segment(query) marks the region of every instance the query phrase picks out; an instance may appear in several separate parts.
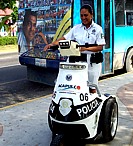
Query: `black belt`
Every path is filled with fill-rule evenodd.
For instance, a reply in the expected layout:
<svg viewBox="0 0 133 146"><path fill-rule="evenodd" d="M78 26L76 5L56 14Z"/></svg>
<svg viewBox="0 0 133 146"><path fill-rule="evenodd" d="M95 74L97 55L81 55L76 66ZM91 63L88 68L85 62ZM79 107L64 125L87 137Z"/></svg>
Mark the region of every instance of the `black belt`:
<svg viewBox="0 0 133 146"><path fill-rule="evenodd" d="M87 62L87 54L85 54L81 53L81 56L70 56L69 58L69 62L79 62L80 61Z"/></svg>
<svg viewBox="0 0 133 146"><path fill-rule="evenodd" d="M92 53L90 58L90 62L91 64L94 63L98 64L99 63L103 62L103 56L102 52L95 52L97 53ZM83 62L87 62L87 54L85 54L81 53L81 56L70 56L69 58L69 62L77 62L82 61Z"/></svg>

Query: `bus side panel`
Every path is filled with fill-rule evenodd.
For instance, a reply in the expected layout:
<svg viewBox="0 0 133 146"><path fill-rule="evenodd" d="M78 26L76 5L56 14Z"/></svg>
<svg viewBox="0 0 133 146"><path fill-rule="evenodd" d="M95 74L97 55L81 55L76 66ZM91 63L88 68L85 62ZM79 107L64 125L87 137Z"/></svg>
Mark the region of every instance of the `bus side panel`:
<svg viewBox="0 0 133 146"><path fill-rule="evenodd" d="M69 31L71 27L71 18L72 10L71 12L72 4L71 0L66 0L62 1L58 0L54 1L52 0L41 2L37 0L38 1L30 1L20 0L19 4L18 19L18 33L19 31L18 39L18 43L20 56L19 58L20 64L27 66L27 75L28 79L32 81L39 82L51 85L53 85L55 80L56 79L59 67L59 62L61 61L65 61L66 57L63 58L60 54L59 51L46 51L46 52L43 50L45 45L52 42L57 39L59 38ZM34 31L33 27L35 26L35 20L33 16L31 20L30 20L28 16L26 17L27 12L29 16L31 14L37 17L36 26L36 28L34 36L32 39L30 37L30 42L26 40L28 40L28 38ZM29 35L24 35L29 32ZM33 31L31 33L29 30Z"/></svg>
<svg viewBox="0 0 133 146"><path fill-rule="evenodd" d="M120 69L124 67L126 54L128 49L133 46L133 38L132 40L133 29L132 27L124 26L117 26L116 28L115 26L114 42L114 58L113 62L114 66L114 70Z"/></svg>

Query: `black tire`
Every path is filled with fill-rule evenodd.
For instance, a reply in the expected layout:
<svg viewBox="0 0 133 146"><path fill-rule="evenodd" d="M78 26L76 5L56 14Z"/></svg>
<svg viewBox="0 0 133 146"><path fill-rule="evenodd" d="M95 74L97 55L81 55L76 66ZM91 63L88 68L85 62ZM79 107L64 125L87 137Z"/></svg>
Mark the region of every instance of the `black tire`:
<svg viewBox="0 0 133 146"><path fill-rule="evenodd" d="M133 48L131 48L128 53L126 59L126 71L129 72L133 71Z"/></svg>
<svg viewBox="0 0 133 146"><path fill-rule="evenodd" d="M103 121L102 132L103 140L104 142L108 142L114 139L114 138L116 134L118 123L118 105L115 99L111 98L109 99L108 99L105 105L103 115Z"/></svg>
<svg viewBox="0 0 133 146"><path fill-rule="evenodd" d="M48 116L48 124L50 129L52 133L52 139L54 139L54 138L56 135L57 134L53 132L53 129L50 117L49 113Z"/></svg>
<svg viewBox="0 0 133 146"><path fill-rule="evenodd" d="M64 143L64 136L62 135L56 135L52 140L50 144L50 146L65 146Z"/></svg>
<svg viewBox="0 0 133 146"><path fill-rule="evenodd" d="M53 131L52 125L49 113L48 116L48 124L51 131Z"/></svg>
<svg viewBox="0 0 133 146"><path fill-rule="evenodd" d="M81 138L80 140L77 136L77 138L73 136L71 136L71 137L67 135L68 136L61 134L63 135L59 134L61 135L56 135L52 141L51 142L50 146L85 146L85 144L82 140L81 142Z"/></svg>

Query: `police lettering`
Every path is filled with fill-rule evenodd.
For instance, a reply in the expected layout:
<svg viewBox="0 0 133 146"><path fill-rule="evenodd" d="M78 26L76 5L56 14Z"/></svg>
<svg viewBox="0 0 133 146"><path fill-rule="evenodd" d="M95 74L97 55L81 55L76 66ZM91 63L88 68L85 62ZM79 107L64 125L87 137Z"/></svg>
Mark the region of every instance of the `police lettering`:
<svg viewBox="0 0 133 146"><path fill-rule="evenodd" d="M96 99L94 100L90 103L86 105L85 105L81 108L77 109L77 112L80 117L82 116L82 114L88 115L86 114L88 114L97 108L100 104Z"/></svg>
<svg viewBox="0 0 133 146"><path fill-rule="evenodd" d="M71 85L63 84L59 84L58 88L59 87L67 88L71 88L76 89L76 85Z"/></svg>

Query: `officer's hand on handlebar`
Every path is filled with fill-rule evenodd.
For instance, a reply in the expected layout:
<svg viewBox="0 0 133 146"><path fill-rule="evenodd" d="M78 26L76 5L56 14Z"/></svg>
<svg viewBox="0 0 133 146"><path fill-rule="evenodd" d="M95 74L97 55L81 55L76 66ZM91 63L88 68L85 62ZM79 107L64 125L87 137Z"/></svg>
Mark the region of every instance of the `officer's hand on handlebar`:
<svg viewBox="0 0 133 146"><path fill-rule="evenodd" d="M86 47L80 47L79 50L80 52L85 51L86 51Z"/></svg>
<svg viewBox="0 0 133 146"><path fill-rule="evenodd" d="M51 49L49 48L53 46L53 44L49 44L44 47L44 51L47 51L49 49Z"/></svg>

